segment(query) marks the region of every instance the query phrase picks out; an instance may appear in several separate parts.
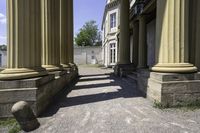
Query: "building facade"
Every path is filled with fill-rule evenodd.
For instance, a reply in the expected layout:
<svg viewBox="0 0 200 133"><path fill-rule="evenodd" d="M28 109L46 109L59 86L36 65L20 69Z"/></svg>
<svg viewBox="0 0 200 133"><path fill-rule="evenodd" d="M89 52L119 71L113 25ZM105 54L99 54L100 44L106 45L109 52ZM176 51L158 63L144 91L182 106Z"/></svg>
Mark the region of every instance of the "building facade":
<svg viewBox="0 0 200 133"><path fill-rule="evenodd" d="M115 67L115 74L117 75L131 77L137 81L138 88L144 92L148 98L155 102L158 102L166 106L172 106L188 104L200 101L200 76L199 69L200 64L199 60L200 56L199 52L200 48L198 35L200 31L200 9L199 11L200 3L198 0L136 0L130 8L130 2L127 0L121 0L120 5L120 28L118 45L119 45L117 65Z"/></svg>
<svg viewBox="0 0 200 133"><path fill-rule="evenodd" d="M118 42L118 36L117 36L119 32L120 18L120 0L107 0L106 3L102 24L102 58L104 66L108 67L116 65L118 58L118 51L119 47ZM135 0L131 0L133 1L130 1L130 7L133 5Z"/></svg>
<svg viewBox="0 0 200 133"><path fill-rule="evenodd" d="M102 62L102 47L100 46L87 46L81 47L75 46L74 49L74 61L77 65L92 64L100 64L101 66Z"/></svg>
<svg viewBox="0 0 200 133"><path fill-rule="evenodd" d="M117 0L107 0L105 9L104 14L102 25L102 55L103 63L106 67L113 66L116 64L117 60L117 55L118 45L117 36L119 24L119 15L120 17L119 10L119 1Z"/></svg>

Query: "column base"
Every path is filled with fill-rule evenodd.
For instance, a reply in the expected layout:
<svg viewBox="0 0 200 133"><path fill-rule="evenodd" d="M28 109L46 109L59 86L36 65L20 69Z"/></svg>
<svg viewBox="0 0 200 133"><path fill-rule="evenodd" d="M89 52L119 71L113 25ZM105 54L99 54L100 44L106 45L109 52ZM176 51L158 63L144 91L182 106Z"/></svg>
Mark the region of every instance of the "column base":
<svg viewBox="0 0 200 133"><path fill-rule="evenodd" d="M62 66L60 65L61 66L51 65L42 65L42 67L44 67L48 72L59 71L63 70Z"/></svg>
<svg viewBox="0 0 200 133"><path fill-rule="evenodd" d="M169 63L167 64L158 64L151 68L151 70L157 72L172 73L190 73L197 72L197 68L193 65L188 63L176 63L178 64L171 63L171 64Z"/></svg>
<svg viewBox="0 0 200 133"><path fill-rule="evenodd" d="M77 71L78 73L78 66L74 63L69 63L70 67L71 65L72 71Z"/></svg>
<svg viewBox="0 0 200 133"><path fill-rule="evenodd" d="M69 73L70 72L72 68L70 64L61 64L62 67L64 71L67 71Z"/></svg>
<svg viewBox="0 0 200 133"><path fill-rule="evenodd" d="M200 102L200 73L183 74L167 73L163 73L151 72L147 84L147 90L146 95L147 93L147 98L155 102L157 102L166 107L171 107L179 105L183 105L182 106L190 104L197 102Z"/></svg>
<svg viewBox="0 0 200 133"><path fill-rule="evenodd" d="M0 72L0 80L13 80L24 79L38 77L44 76L48 74L46 70L44 68L40 68L40 67L38 68L30 69L24 68L10 69L6 69Z"/></svg>
<svg viewBox="0 0 200 133"><path fill-rule="evenodd" d="M135 67L135 65L133 64L116 64L114 67L114 74L117 76L123 77L132 72L136 70Z"/></svg>

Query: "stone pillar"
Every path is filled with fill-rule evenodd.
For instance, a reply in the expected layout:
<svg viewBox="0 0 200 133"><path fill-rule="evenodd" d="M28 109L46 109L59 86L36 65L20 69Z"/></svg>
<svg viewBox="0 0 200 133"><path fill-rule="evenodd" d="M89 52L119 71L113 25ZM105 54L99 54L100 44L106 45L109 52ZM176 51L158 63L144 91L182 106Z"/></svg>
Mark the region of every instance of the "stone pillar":
<svg viewBox="0 0 200 133"><path fill-rule="evenodd" d="M129 0L121 0L120 9L120 32L119 49L119 56L118 60L119 58L118 64L130 64L130 39L129 22Z"/></svg>
<svg viewBox="0 0 200 133"><path fill-rule="evenodd" d="M133 53L132 51L133 62L136 67L138 64L138 48L139 44L138 46L139 42L139 34L138 36L139 32L139 25L138 21L134 21L136 22L133 22L133 51L132 49Z"/></svg>
<svg viewBox="0 0 200 133"><path fill-rule="evenodd" d="M42 52L43 50L42 59L43 67L44 67L49 71L56 71L61 70L60 59L60 18L60 1L58 0L41 0L42 6L42 40Z"/></svg>
<svg viewBox="0 0 200 133"><path fill-rule="evenodd" d="M41 5L40 0L7 0L8 32L7 37L8 35L8 58L7 69L6 69L0 73L0 80L13 80L18 79L29 78L46 75L48 73L41 66L41 15L41 11L40 7Z"/></svg>
<svg viewBox="0 0 200 133"><path fill-rule="evenodd" d="M74 34L73 29L73 25L74 27L73 22L73 0L67 0L67 12L66 14L68 19L67 22L68 20L67 25L67 30L66 34L67 32L66 38L67 36L67 42L68 50L67 54L68 52L68 59L70 64L73 65L74 63L74 49L73 45L74 47L74 43L73 34Z"/></svg>
<svg viewBox="0 0 200 133"><path fill-rule="evenodd" d="M190 13L189 17L190 15L189 22L190 20L189 27L189 36L190 40L189 38L190 54L190 59L191 63L195 63L194 64L198 69L199 72L200 70L200 58L199 60L200 54L200 44L199 46L200 42L200 36L199 38L200 32L200 7L199 9L200 5L200 1L198 0L191 0L189 4L190 5L189 9L190 7Z"/></svg>
<svg viewBox="0 0 200 133"><path fill-rule="evenodd" d="M69 26L68 28L69 19L67 13L68 15L68 9L69 11L68 6L69 0L60 0L60 49L61 65L62 65L64 69L68 69L69 67L69 55L68 51L69 47L68 45L70 44L68 42L69 38L68 36L69 32Z"/></svg>
<svg viewBox="0 0 200 133"><path fill-rule="evenodd" d="M157 10L160 12L157 12L156 34L156 59L157 63L152 69L153 71L160 72L179 73L183 73L196 72L197 68L193 65L189 63L189 49L188 40L189 34L188 36L189 9L189 0L158 0L157 3Z"/></svg>
<svg viewBox="0 0 200 133"><path fill-rule="evenodd" d="M147 66L147 48L146 35L147 29L146 24L146 20L144 15L141 15L139 18L139 40L138 55L138 66L136 67L141 68L146 68Z"/></svg>

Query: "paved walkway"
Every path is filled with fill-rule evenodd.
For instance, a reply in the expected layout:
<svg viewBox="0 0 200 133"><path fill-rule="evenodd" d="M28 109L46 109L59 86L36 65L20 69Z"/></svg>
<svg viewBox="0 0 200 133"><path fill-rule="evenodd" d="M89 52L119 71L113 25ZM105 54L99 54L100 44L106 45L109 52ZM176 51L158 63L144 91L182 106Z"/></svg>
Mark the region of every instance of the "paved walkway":
<svg viewBox="0 0 200 133"><path fill-rule="evenodd" d="M44 116L40 118L41 126L33 133L196 133L200 132L200 110L192 111L174 110L170 109L166 110L160 110L152 107L152 103L146 99L142 97L141 93L137 90L135 85L115 77L110 74L112 71L107 69L79 67L81 77L79 81L70 93L66 96L60 99L54 106L50 107Z"/></svg>

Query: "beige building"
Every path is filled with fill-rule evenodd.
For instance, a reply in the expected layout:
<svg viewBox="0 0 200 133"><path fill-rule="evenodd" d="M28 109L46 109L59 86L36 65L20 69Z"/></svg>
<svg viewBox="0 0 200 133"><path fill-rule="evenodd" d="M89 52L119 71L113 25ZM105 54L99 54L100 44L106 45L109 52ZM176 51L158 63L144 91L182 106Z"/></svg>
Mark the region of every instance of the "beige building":
<svg viewBox="0 0 200 133"><path fill-rule="evenodd" d="M121 76L134 77L133 79L137 81L138 88L142 90L149 99L167 106L182 105L200 101L200 45L200 38L198 37L200 33L200 0L138 0L134 1L124 0L119 0L120 4L116 18L120 12L119 22L112 21L113 29L109 26L110 22L102 27L108 27L108 31L105 30L106 36L113 32L118 39L117 43L118 47L116 51L111 53L117 53L117 57L113 59L117 58L117 63L114 68L115 74ZM26 101L30 103L36 115L41 114L52 100L55 95L73 81L78 75L77 67L74 63L73 44L73 0L7 0L8 28L8 64L6 69L0 72L0 117L7 117L11 116L10 111L13 104L18 101ZM107 1L108 7L112 5L116 1ZM111 10L105 19L110 20ZM103 58L112 58L108 56ZM120 30L118 31L118 23Z"/></svg>

